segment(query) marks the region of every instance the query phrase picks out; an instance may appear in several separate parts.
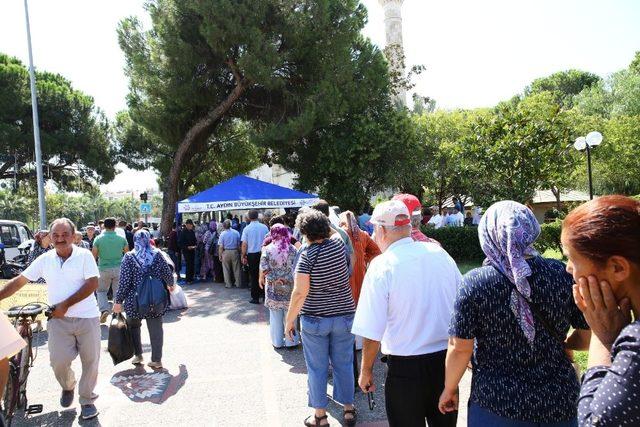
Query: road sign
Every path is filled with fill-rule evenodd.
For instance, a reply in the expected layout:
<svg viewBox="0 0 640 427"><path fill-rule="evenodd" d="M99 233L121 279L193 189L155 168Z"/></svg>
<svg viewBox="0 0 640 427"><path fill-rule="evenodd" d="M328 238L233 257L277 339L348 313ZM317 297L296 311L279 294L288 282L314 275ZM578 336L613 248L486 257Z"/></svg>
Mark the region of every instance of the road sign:
<svg viewBox="0 0 640 427"><path fill-rule="evenodd" d="M140 213L143 214L150 214L152 210L152 205L149 203L141 203L140 206Z"/></svg>

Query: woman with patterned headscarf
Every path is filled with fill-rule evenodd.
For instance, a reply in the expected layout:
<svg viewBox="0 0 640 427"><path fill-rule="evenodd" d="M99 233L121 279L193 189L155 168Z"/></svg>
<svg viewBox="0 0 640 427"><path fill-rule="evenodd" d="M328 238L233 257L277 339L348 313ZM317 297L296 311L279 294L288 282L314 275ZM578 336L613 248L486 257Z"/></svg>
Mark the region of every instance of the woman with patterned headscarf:
<svg viewBox="0 0 640 427"><path fill-rule="evenodd" d="M291 234L288 228L282 224L274 224L270 230L271 243L263 247L260 262L259 286L265 290L265 300L264 304L270 311L270 332L272 344L275 348L288 347L296 347L299 343L299 333L292 341L285 337L284 325L286 314L290 300L294 282L294 263L296 256L296 249L291 243Z"/></svg>
<svg viewBox="0 0 640 427"><path fill-rule="evenodd" d="M482 217L478 230L481 247L486 256L484 266L468 272L458 293L449 329L450 343L447 355L445 388L439 401L439 410L444 413L456 410L458 402L457 387L471 359L473 374L468 416L468 426L577 426L577 403L579 384L567 350L587 350L590 335L587 323L573 301L572 291L573 279L565 270L565 265L561 261L542 258L532 246L540 233L540 227L530 208L513 201L502 201L491 206ZM566 336L571 327L576 329L570 337Z"/></svg>
<svg viewBox="0 0 640 427"><path fill-rule="evenodd" d="M125 254L122 260L119 287L115 298L113 310L116 314L121 312L123 303L133 340L135 356L132 360L133 365L143 364L141 337L141 321L143 317L138 313L137 308L136 290L143 280L145 274L149 274L153 277L161 280L169 291L173 290L174 282L173 269L159 250L151 246L151 237L147 230L141 229L134 234L134 250ZM147 365L154 369L162 369L162 363L163 331L162 322L163 312L145 318L150 337L152 350L151 361Z"/></svg>

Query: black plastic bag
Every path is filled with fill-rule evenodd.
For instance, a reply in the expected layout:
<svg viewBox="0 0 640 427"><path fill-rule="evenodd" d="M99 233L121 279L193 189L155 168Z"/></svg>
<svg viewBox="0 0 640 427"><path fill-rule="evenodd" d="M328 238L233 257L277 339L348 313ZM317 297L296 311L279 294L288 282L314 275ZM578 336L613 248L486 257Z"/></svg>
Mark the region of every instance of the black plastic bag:
<svg viewBox="0 0 640 427"><path fill-rule="evenodd" d="M108 346L108 351L112 358L114 365L116 365L124 361L132 358L134 354L134 349L132 337L130 329L129 329L125 318L122 313L114 313L109 327Z"/></svg>

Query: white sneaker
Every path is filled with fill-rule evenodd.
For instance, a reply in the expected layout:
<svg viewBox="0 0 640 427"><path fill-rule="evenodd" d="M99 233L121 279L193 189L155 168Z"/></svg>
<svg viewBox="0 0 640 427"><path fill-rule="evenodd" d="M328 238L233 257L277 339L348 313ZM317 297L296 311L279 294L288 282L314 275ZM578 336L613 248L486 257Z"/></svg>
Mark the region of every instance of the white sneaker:
<svg viewBox="0 0 640 427"><path fill-rule="evenodd" d="M144 363L143 357L140 355L141 356L136 355L131 361L132 364L136 365L140 365Z"/></svg>

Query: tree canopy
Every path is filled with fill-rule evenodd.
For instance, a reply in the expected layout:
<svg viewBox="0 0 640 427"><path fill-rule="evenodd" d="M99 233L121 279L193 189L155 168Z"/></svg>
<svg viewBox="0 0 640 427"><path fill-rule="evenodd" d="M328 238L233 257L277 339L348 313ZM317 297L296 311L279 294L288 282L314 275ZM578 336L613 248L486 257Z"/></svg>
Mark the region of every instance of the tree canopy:
<svg viewBox="0 0 640 427"><path fill-rule="evenodd" d="M353 69L360 55L361 32L366 20L365 8L355 0L322 0L314 2L271 0L257 2L252 0L156 0L148 3L147 9L151 17L152 29L143 29L138 19L130 18L122 22L119 29L119 39L126 58L126 72L130 79L129 117L137 127L133 135L148 146L152 144L166 161L155 163L163 177L164 207L162 228L166 231L172 220L185 165L198 167L190 161L199 152L218 154L223 139L218 136L237 119L248 122L256 133L270 136L259 138L267 148L299 140L314 129L331 124L347 110L351 96L362 96ZM119 141L122 147L140 147L129 140Z"/></svg>
<svg viewBox="0 0 640 427"><path fill-rule="evenodd" d="M555 101L564 108L571 108L573 104L573 97L577 95L587 88L591 87L602 79L593 73L572 69L572 70L563 71L554 73L549 76L536 79L525 90L525 95L536 94L542 92L550 92L554 95Z"/></svg>
<svg viewBox="0 0 640 427"><path fill-rule="evenodd" d="M114 159L110 140L109 125L105 117L95 106L91 97L73 88L70 82L59 74L36 71L36 86L38 101L43 169L46 178L53 179L61 189L85 189L89 186L111 181L115 176ZM28 69L17 59L0 53L0 149L0 180L17 177L19 182L30 182L35 189L34 145L31 100Z"/></svg>

